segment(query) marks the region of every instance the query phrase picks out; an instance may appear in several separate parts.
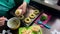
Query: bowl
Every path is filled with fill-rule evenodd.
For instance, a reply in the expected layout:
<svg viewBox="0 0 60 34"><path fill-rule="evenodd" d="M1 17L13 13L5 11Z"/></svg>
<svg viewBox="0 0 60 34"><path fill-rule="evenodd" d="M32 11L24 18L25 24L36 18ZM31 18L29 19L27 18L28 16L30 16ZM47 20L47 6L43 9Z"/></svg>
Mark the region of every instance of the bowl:
<svg viewBox="0 0 60 34"><path fill-rule="evenodd" d="M9 19L7 23L7 25L10 29L14 30L19 28L20 24L20 20L18 18L14 17L10 19Z"/></svg>

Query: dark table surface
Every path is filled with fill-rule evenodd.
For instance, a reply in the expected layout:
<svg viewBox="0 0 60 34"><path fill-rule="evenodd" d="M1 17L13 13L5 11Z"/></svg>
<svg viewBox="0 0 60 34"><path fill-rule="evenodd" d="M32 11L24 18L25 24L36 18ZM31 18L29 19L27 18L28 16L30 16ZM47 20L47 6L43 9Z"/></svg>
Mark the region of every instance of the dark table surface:
<svg viewBox="0 0 60 34"><path fill-rule="evenodd" d="M59 17L60 13L59 12L54 12L57 11L57 10L51 8L49 9L49 7L47 7L47 9L45 9L46 8L46 6L40 5L36 3L36 4L34 4L35 2L33 3L32 1L30 5L31 5L35 7L36 6L36 8L41 10L43 9L45 11L52 15L51 20L47 24L49 24L51 26L51 29L42 28L43 31L43 34L51 34L51 31L54 31L56 29L57 31L60 31L60 16ZM18 29L17 30L12 30L10 29L6 26L6 22L5 25L0 27L0 33L2 32L2 30L11 30L11 31L13 34L18 34ZM40 8L38 8L40 6ZM24 25L22 24L22 25ZM34 4L34 5L33 5ZM38 7L37 6L38 6Z"/></svg>
<svg viewBox="0 0 60 34"><path fill-rule="evenodd" d="M50 34L52 33L50 32L55 30L60 31L60 18L59 17L53 16L49 22L47 24L51 26L51 29L42 28L43 32L43 34ZM5 23L5 25L0 27L0 32L1 34L2 30L10 30L6 25ZM18 33L18 29L16 30L12 30L10 31L14 34L17 34Z"/></svg>

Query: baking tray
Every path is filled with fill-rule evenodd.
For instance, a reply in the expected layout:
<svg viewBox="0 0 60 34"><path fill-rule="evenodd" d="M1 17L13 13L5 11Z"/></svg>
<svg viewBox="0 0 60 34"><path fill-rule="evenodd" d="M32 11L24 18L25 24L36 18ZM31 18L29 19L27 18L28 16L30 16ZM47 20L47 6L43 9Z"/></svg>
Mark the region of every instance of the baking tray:
<svg viewBox="0 0 60 34"><path fill-rule="evenodd" d="M24 22L24 20L25 18L30 17L28 16L34 12L34 10L38 10L39 9L34 8L36 7L34 7L29 5L28 6L26 12L24 15L24 19L22 21L21 19L22 24L23 22L25 26L30 26L35 19L41 14L43 13L41 12L44 12L39 10L39 13L39 14L36 15L34 19L31 19L31 22L28 24ZM16 16L14 11L13 13L12 11L12 15L15 16Z"/></svg>
<svg viewBox="0 0 60 34"><path fill-rule="evenodd" d="M30 14L34 12L34 10L39 10L31 6L29 6L26 14L25 13L25 18L29 17L29 13ZM33 20L32 18L31 21L29 24L24 23L27 25L25 26L30 26L35 19L43 12L39 11L39 15L38 13ZM23 20L22 22L24 22Z"/></svg>

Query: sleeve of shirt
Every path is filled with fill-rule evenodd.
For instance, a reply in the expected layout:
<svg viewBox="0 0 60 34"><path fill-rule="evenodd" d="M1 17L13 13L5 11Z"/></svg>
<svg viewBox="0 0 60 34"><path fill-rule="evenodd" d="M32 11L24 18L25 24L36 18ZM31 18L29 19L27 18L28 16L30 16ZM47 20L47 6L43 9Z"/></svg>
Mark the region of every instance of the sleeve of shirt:
<svg viewBox="0 0 60 34"><path fill-rule="evenodd" d="M29 4L30 0L25 0L23 1Z"/></svg>

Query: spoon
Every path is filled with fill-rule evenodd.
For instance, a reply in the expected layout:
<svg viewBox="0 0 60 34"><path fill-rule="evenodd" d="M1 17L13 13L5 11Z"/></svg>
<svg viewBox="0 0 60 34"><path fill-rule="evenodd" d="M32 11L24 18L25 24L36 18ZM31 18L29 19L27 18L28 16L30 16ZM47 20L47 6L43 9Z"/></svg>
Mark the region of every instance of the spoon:
<svg viewBox="0 0 60 34"><path fill-rule="evenodd" d="M50 26L46 24L43 24L42 21L37 21L37 23L43 25L45 28L50 29Z"/></svg>

